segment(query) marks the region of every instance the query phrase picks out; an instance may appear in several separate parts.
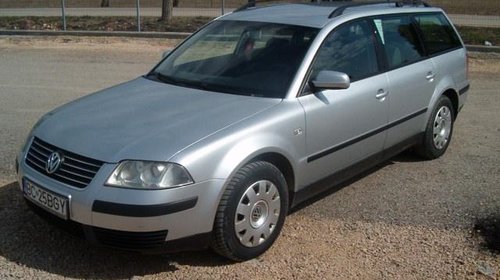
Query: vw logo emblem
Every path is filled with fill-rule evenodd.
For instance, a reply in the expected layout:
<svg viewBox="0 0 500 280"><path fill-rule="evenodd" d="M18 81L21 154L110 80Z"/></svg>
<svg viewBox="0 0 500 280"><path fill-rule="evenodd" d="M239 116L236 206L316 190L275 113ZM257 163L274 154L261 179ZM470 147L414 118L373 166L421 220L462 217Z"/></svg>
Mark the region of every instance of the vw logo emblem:
<svg viewBox="0 0 500 280"><path fill-rule="evenodd" d="M257 206L252 213L252 217L254 220L258 220L262 215L262 210L260 206L258 204Z"/></svg>
<svg viewBox="0 0 500 280"><path fill-rule="evenodd" d="M63 160L63 159L60 153L56 152L53 152L48 158L46 163L46 167L45 169L48 174L51 174L57 171L61 164Z"/></svg>

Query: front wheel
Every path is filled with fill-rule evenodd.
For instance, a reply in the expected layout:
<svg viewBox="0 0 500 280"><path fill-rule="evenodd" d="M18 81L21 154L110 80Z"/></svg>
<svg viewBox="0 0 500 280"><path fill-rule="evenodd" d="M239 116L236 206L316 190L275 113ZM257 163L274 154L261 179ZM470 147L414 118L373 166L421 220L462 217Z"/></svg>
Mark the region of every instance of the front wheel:
<svg viewBox="0 0 500 280"><path fill-rule="evenodd" d="M453 133L454 115L453 107L450 99L446 96L441 96L431 114L428 122L422 143L417 148L417 152L423 157L427 159L434 159L442 156L445 152L450 142Z"/></svg>
<svg viewBox="0 0 500 280"><path fill-rule="evenodd" d="M232 260L241 261L254 258L264 253L274 242L278 236L284 223L285 217L288 210L288 190L285 178L277 167L270 163L262 161L258 161L247 164L236 173L229 183L221 199L217 212L214 225L214 232L212 248L219 254Z"/></svg>

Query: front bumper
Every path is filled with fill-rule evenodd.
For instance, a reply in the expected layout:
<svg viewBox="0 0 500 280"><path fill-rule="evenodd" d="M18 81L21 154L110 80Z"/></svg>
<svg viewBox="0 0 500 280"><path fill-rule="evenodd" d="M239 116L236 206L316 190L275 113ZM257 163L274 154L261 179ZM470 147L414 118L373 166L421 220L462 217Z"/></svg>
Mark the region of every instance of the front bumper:
<svg viewBox="0 0 500 280"><path fill-rule="evenodd" d="M168 234L168 230L151 232L133 232L113 230L86 225L70 220L63 220L44 210L25 198L26 203L36 214L49 223L64 230L74 236L85 239L91 244L98 246L102 246L122 250L133 251L145 253L153 253L176 252L190 250L199 250L207 248L210 243L211 237L211 232L194 235L170 241L165 241Z"/></svg>
<svg viewBox="0 0 500 280"><path fill-rule="evenodd" d="M162 190L142 190L108 187L103 184L116 165L112 164L104 164L88 186L84 188L76 188L48 177L36 171L26 164L24 160L20 160L16 163L18 170L18 181L22 190L23 179L27 179L41 187L69 199L69 215L68 220L59 218L27 200L29 206L43 217L79 236L84 237L92 243L123 249L142 251L177 251L187 249L201 249L207 246L212 229L214 219L224 184L224 180L209 180L182 187Z"/></svg>

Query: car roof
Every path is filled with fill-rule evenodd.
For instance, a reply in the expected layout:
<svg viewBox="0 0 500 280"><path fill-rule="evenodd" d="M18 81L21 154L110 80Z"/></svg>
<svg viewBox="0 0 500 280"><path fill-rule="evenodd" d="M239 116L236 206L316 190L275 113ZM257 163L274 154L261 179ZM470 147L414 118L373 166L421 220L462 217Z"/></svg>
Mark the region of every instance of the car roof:
<svg viewBox="0 0 500 280"><path fill-rule="evenodd" d="M315 27L319 28L325 25L328 20L329 14L333 11L333 7L326 7L317 5L299 4L278 4L276 5L257 7L234 12L222 18L224 20L234 20L249 21L268 22L279 23Z"/></svg>
<svg viewBox="0 0 500 280"><path fill-rule="evenodd" d="M436 10L431 8L401 7L396 7L395 3L375 3L368 5L347 7L344 11L345 2L337 3L324 5L312 4L277 4L266 6L251 7L243 9L237 10L218 19L221 20L234 20L243 21L266 22L295 25L317 28L321 28L334 19L330 16L335 10L342 11L341 14L350 14L357 13L365 15L369 13L371 14L375 12L380 14L423 11Z"/></svg>

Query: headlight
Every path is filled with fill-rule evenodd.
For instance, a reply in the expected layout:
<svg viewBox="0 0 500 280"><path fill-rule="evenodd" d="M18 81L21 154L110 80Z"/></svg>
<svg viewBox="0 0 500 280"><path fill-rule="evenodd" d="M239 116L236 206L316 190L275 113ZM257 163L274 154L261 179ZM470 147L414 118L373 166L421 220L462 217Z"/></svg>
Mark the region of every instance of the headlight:
<svg viewBox="0 0 500 280"><path fill-rule="evenodd" d="M177 164L160 162L134 161L124 161L119 164L107 181L105 185L120 187L143 189L162 189L186 185L194 183L191 177L187 171L183 166Z"/></svg>

